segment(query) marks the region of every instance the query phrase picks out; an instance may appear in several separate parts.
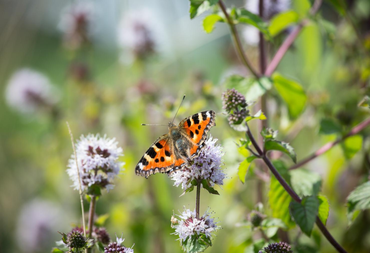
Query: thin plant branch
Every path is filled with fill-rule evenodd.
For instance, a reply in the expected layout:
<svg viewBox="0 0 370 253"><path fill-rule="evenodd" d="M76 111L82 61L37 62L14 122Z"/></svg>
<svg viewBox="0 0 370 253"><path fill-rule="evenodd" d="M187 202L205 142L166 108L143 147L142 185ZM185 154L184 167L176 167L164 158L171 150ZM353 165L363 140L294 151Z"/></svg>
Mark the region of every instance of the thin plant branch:
<svg viewBox="0 0 370 253"><path fill-rule="evenodd" d="M315 152L306 158L294 165L289 168L289 170L291 170L296 169L300 167L326 152L336 145L340 143L349 137L350 137L357 134L369 125L370 125L370 117L354 127L350 132L334 141L326 144L320 148Z"/></svg>
<svg viewBox="0 0 370 253"><path fill-rule="evenodd" d="M225 6L222 0L220 0L218 3L227 20L227 22L229 26L231 31L231 35L235 45L236 50L241 61L257 79L261 76L257 73L252 66L250 62L244 52L243 49L240 38L234 23L230 16L229 15Z"/></svg>
<svg viewBox="0 0 370 253"><path fill-rule="evenodd" d="M82 215L83 231L85 239L86 237L86 229L84 213L85 213L84 209L83 200L83 196L82 192L81 181L80 176L78 163L77 156L75 148L74 140L73 135L68 122L66 122L69 132L70 136L75 159L77 172L79 185L79 192L81 208ZM85 249L85 253L87 253L87 249Z"/></svg>
<svg viewBox="0 0 370 253"><path fill-rule="evenodd" d="M200 207L200 194L201 186L201 182L198 178L197 182L197 186L196 199L196 218L199 219Z"/></svg>
<svg viewBox="0 0 370 253"><path fill-rule="evenodd" d="M88 231L88 237L91 238L92 234L93 227L94 221L95 210L96 202L96 197L95 195L91 195L90 207L89 214Z"/></svg>
<svg viewBox="0 0 370 253"><path fill-rule="evenodd" d="M300 198L296 193L288 184L279 173L271 162L268 158L263 152L259 146L250 130L248 124L246 124L247 128L246 134L247 134L252 144L260 155L267 166L274 175L275 177L283 187L288 193L296 202L301 203L301 199ZM341 246L332 236L325 226L323 224L319 218L317 216L316 221L316 223L319 228L323 234L338 252L342 253L346 253L346 252Z"/></svg>
<svg viewBox="0 0 370 253"><path fill-rule="evenodd" d="M288 36L278 50L268 66L267 67L265 72L264 73L265 76L271 76L272 74L275 70L282 59L289 48L295 40L304 26L305 26L308 20L304 18L298 25ZM315 15L321 6L322 2L322 0L315 0L315 1L310 11L310 15Z"/></svg>

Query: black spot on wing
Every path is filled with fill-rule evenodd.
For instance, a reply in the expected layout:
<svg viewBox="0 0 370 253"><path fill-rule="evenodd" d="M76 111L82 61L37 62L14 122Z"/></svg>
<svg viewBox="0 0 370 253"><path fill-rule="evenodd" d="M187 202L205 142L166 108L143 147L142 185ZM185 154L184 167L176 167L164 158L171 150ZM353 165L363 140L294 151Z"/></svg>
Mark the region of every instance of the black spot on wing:
<svg viewBox="0 0 370 253"><path fill-rule="evenodd" d="M158 157L156 160L155 158L155 162L158 163L159 161Z"/></svg>
<svg viewBox="0 0 370 253"><path fill-rule="evenodd" d="M190 135L192 139L194 137L194 133L190 130Z"/></svg>
<svg viewBox="0 0 370 253"><path fill-rule="evenodd" d="M194 124L199 124L200 120L199 122L199 115L197 114L193 115L192 117Z"/></svg>
<svg viewBox="0 0 370 253"><path fill-rule="evenodd" d="M196 129L195 132L198 136L199 132L198 129L197 131Z"/></svg>
<svg viewBox="0 0 370 253"><path fill-rule="evenodd" d="M164 162L166 160L164 159L166 158L162 157L160 158L161 162Z"/></svg>
<svg viewBox="0 0 370 253"><path fill-rule="evenodd" d="M207 112L205 111L201 113L203 121L207 119Z"/></svg>
<svg viewBox="0 0 370 253"><path fill-rule="evenodd" d="M188 120L186 121L188 126L189 127L190 127L192 123L190 119L186 119Z"/></svg>
<svg viewBox="0 0 370 253"><path fill-rule="evenodd" d="M149 163L146 158L142 157L141 162L144 166L147 166Z"/></svg>
<svg viewBox="0 0 370 253"><path fill-rule="evenodd" d="M156 154L156 153L153 147L150 147L147 152L147 153L151 158L155 158Z"/></svg>
<svg viewBox="0 0 370 253"><path fill-rule="evenodd" d="M169 156L170 158L171 154L169 151L165 150L165 154L168 158Z"/></svg>
<svg viewBox="0 0 370 253"><path fill-rule="evenodd" d="M158 142L154 145L159 149L163 148L163 145L162 145Z"/></svg>
<svg viewBox="0 0 370 253"><path fill-rule="evenodd" d="M198 125L198 129L200 130L201 129L201 125Z"/></svg>

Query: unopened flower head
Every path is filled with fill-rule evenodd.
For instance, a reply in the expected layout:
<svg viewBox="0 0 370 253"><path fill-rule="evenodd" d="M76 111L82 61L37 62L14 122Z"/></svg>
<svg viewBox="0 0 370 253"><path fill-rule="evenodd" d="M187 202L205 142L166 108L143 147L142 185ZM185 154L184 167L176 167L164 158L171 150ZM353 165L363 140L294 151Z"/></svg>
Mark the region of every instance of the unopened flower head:
<svg viewBox="0 0 370 253"><path fill-rule="evenodd" d="M110 242L110 238L108 233L107 232L105 228L95 228L94 231L94 235L97 239L97 240L103 244L105 244L105 245L109 243Z"/></svg>
<svg viewBox="0 0 370 253"><path fill-rule="evenodd" d="M259 253L272 253L276 252L287 253L291 253L293 252L290 245L288 243L284 242L280 242L278 243L274 243L270 244L266 247L263 248L263 250L260 250Z"/></svg>
<svg viewBox="0 0 370 253"><path fill-rule="evenodd" d="M8 83L5 94L6 96L6 100L9 105L10 106L23 113L33 113L41 109L45 109L55 104L58 100L55 89L51 84L48 78L44 75L36 71L29 69L25 68L19 70L13 74Z"/></svg>
<svg viewBox="0 0 370 253"><path fill-rule="evenodd" d="M249 114L249 110L245 108L251 105L246 102L246 101L245 97L240 93L234 89L230 89L223 93L222 98L223 104L223 108L228 114L228 120L230 125L240 125Z"/></svg>
<svg viewBox="0 0 370 253"><path fill-rule="evenodd" d="M105 136L103 137L96 135L89 134L88 136L82 136L76 144L76 152L79 171L80 175L82 191L94 185L109 190L113 188L113 184L112 184L114 177L118 175L124 163L118 161L121 155L123 157L122 148L118 147L115 139L110 139ZM77 173L75 156L73 154L70 159L67 171L73 183L73 187L77 190L79 189L78 175Z"/></svg>
<svg viewBox="0 0 370 253"><path fill-rule="evenodd" d="M198 237L202 234L211 239L213 233L220 228L214 220L210 215L208 211L202 216L197 219L196 216L196 212L188 209L185 209L181 215L179 215L179 219L177 224L173 225L173 228L175 228L174 234L178 235L181 242L184 242L188 238L194 236Z"/></svg>
<svg viewBox="0 0 370 253"><path fill-rule="evenodd" d="M110 243L107 247L104 248L104 252L107 253L113 252L116 253L134 253L134 250L131 248L126 248L123 244L123 243L125 239L117 237L115 242Z"/></svg>
<svg viewBox="0 0 370 253"><path fill-rule="evenodd" d="M83 45L84 43L88 43L90 41L91 27L93 19L96 14L94 6L92 2L84 1L77 1L74 3L69 5L62 11L61 16L61 20L59 24L59 28L64 34L64 39L66 46L70 49L77 49Z"/></svg>
<svg viewBox="0 0 370 253"><path fill-rule="evenodd" d="M155 35L155 19L152 12L147 9L142 9L144 10L139 10L125 13L120 22L118 29L118 43L120 47L130 50L134 57L142 59L151 54L155 51L156 42Z"/></svg>
<svg viewBox="0 0 370 253"><path fill-rule="evenodd" d="M72 231L68 233L67 238L67 244L69 248L80 249L86 246L86 238L84 237L82 232L77 229L73 229Z"/></svg>
<svg viewBox="0 0 370 253"><path fill-rule="evenodd" d="M224 154L221 146L216 144L217 140L210 137L204 142L205 146L200 152L199 156L194 159L192 165L188 168L186 167L180 170L174 172L171 176L172 180L175 180L174 185L177 186L181 185L182 189L185 191L193 185L193 180L201 180L205 179L209 184L212 188L215 184L219 185L223 185L223 181L226 176L221 169L222 162L222 158Z"/></svg>

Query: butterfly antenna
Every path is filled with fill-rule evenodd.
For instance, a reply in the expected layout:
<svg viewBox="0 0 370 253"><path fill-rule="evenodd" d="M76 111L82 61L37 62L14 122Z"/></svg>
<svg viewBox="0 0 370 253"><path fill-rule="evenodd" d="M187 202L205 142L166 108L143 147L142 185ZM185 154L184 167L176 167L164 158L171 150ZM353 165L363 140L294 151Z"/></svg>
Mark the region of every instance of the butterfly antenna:
<svg viewBox="0 0 370 253"><path fill-rule="evenodd" d="M168 125L160 124L145 124L143 123L140 125L145 126L166 126Z"/></svg>
<svg viewBox="0 0 370 253"><path fill-rule="evenodd" d="M184 95L180 104L173 119L171 123L173 123L179 111L179 109L180 109L183 102L185 98L185 95Z"/></svg>

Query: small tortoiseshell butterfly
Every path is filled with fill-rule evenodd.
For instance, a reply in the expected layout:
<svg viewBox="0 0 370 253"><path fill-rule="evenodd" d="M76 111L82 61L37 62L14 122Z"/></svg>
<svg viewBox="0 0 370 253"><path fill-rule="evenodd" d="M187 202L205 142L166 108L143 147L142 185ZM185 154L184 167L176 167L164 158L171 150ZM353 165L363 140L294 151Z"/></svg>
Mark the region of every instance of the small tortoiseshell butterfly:
<svg viewBox="0 0 370 253"><path fill-rule="evenodd" d="M168 125L169 132L156 140L148 150L147 150L138 163L135 169L135 174L143 176L147 178L151 175L160 172L169 174L176 170L180 169L195 157L197 156L204 146L204 142L207 136L207 134L210 128L215 125L215 112L211 110L209 111L204 111L193 115L181 121L178 126L174 125L171 121Z"/></svg>

